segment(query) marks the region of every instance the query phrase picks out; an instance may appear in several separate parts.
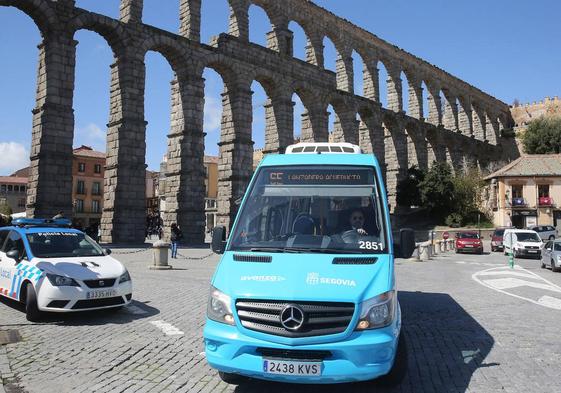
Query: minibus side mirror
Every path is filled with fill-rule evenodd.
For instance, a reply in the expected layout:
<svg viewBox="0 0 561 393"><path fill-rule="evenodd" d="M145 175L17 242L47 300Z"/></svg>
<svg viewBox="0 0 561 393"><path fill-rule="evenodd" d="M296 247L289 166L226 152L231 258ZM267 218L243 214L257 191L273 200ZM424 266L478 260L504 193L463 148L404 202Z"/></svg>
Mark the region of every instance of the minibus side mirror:
<svg viewBox="0 0 561 393"><path fill-rule="evenodd" d="M400 229L399 236L399 247L395 247L396 251L396 256L407 259L411 257L414 251L416 246L415 241L415 234L413 229L408 228Z"/></svg>
<svg viewBox="0 0 561 393"><path fill-rule="evenodd" d="M225 249L226 243L226 228L223 226L217 226L213 228L212 237L211 248L213 252L219 254L223 254Z"/></svg>
<svg viewBox="0 0 561 393"><path fill-rule="evenodd" d="M11 250L6 253L6 255L7 257L13 259L17 262L19 263L20 261L19 254L21 253L17 250Z"/></svg>
<svg viewBox="0 0 561 393"><path fill-rule="evenodd" d="M105 255L110 255L112 253L111 249L107 248L106 248L102 251L104 251Z"/></svg>

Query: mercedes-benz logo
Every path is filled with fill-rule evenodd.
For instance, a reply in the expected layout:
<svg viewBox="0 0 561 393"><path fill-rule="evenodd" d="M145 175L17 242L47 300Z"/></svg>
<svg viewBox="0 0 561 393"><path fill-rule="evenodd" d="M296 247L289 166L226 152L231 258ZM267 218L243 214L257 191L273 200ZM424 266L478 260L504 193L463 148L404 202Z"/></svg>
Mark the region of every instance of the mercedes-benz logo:
<svg viewBox="0 0 561 393"><path fill-rule="evenodd" d="M280 315L280 319L282 326L291 331L296 331L300 329L304 323L305 316L303 310L299 307L292 304L288 304L283 310Z"/></svg>

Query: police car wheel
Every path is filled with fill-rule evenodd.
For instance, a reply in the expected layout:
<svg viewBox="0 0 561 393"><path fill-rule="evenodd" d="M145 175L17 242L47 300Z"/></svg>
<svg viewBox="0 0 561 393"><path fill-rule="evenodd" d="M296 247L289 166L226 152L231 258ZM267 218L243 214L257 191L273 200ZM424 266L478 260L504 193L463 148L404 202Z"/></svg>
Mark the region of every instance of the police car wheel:
<svg viewBox="0 0 561 393"><path fill-rule="evenodd" d="M222 381L229 384L238 385L242 384L248 381L250 379L249 378L236 374L223 372L219 371L218 374Z"/></svg>
<svg viewBox="0 0 561 393"><path fill-rule="evenodd" d="M408 357L408 353L407 344L403 330L400 333L398 345L395 359L393 365L388 374L385 375L376 379L375 382L377 385L385 387L391 387L399 385L402 381L407 373Z"/></svg>
<svg viewBox="0 0 561 393"><path fill-rule="evenodd" d="M28 284L26 287L26 300L25 305L26 317L27 321L36 322L41 320L43 314L39 309L37 304L37 300L36 293L32 285Z"/></svg>

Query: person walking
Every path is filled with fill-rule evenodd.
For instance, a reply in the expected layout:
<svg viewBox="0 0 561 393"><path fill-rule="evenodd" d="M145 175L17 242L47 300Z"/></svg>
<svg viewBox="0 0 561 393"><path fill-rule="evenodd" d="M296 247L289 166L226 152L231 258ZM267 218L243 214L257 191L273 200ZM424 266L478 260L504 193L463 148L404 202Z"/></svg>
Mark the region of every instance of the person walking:
<svg viewBox="0 0 561 393"><path fill-rule="evenodd" d="M177 250L179 241L182 239L183 235L180 229L177 225L176 223L172 223L171 226L171 234L170 238L171 242L171 258L177 258Z"/></svg>

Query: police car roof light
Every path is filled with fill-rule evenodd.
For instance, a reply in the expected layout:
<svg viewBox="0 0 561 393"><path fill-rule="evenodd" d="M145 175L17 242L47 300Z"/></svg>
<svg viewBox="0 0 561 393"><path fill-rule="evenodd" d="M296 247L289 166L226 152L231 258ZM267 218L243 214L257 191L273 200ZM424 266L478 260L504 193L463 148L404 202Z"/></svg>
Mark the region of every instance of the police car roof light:
<svg viewBox="0 0 561 393"><path fill-rule="evenodd" d="M70 227L72 222L68 219L49 219L27 218L18 218L13 220L11 225L21 227L33 227L37 226L44 227Z"/></svg>

